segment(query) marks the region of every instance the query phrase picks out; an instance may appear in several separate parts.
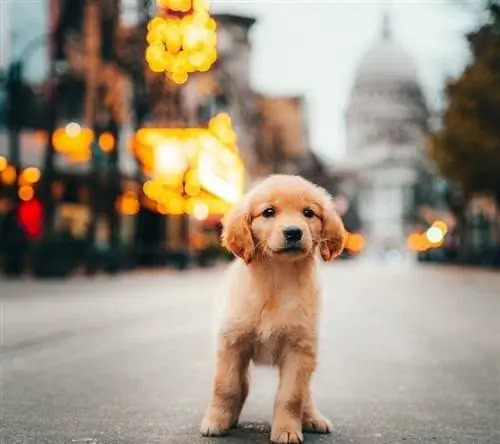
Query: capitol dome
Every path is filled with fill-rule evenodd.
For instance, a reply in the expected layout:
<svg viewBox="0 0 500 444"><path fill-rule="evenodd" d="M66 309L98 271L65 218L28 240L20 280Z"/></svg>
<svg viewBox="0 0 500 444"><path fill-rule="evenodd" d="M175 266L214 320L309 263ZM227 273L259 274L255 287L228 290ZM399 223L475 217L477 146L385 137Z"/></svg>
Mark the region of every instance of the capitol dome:
<svg viewBox="0 0 500 444"><path fill-rule="evenodd" d="M356 84L381 81L418 83L418 76L416 66L412 58L404 49L401 45L394 41L391 35L389 20L388 16L384 16L382 31L382 38L373 45L365 54L362 58L356 74Z"/></svg>
<svg viewBox="0 0 500 444"><path fill-rule="evenodd" d="M428 115L424 97L420 85L417 68L412 58L392 36L388 16L383 17L382 34L362 58L355 76L348 106L346 112L347 151L351 154L357 153L360 149L367 148L378 142L386 142L396 144L408 144L413 145L416 139L420 139L420 134L426 127Z"/></svg>

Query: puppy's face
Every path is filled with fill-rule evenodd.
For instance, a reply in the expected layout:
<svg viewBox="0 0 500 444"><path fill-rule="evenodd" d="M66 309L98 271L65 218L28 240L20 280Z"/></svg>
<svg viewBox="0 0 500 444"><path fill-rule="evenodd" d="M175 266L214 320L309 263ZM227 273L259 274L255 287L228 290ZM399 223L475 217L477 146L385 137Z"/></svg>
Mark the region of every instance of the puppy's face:
<svg viewBox="0 0 500 444"><path fill-rule="evenodd" d="M287 260L293 260L313 253L315 247L321 238L322 225L321 221L322 209L314 195L313 190L301 190L303 191L281 189L279 193L274 188L254 197L251 207L251 228L258 250L265 255Z"/></svg>
<svg viewBox="0 0 500 444"><path fill-rule="evenodd" d="M228 249L248 263L254 260L269 258L291 261L313 255L318 245L324 261L331 260L342 251L345 240L345 231L342 223L335 211L329 195L326 191L297 176L274 175L261 183L234 208L224 220L223 243Z"/></svg>

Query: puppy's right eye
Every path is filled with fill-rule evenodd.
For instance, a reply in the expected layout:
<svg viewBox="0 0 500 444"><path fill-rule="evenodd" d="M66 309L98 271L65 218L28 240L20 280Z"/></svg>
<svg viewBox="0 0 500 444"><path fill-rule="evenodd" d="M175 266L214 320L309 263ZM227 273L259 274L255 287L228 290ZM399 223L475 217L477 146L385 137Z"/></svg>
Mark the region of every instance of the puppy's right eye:
<svg viewBox="0 0 500 444"><path fill-rule="evenodd" d="M268 208L263 211L262 216L266 218L270 218L274 216L275 214L275 209L273 208Z"/></svg>

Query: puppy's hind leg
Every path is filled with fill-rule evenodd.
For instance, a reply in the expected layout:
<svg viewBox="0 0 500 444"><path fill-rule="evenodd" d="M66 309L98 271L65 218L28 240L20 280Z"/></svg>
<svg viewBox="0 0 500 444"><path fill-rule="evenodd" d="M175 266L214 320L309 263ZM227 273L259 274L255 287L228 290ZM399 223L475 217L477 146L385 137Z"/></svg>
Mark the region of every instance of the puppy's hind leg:
<svg viewBox="0 0 500 444"><path fill-rule="evenodd" d="M327 434L332 432L333 428L331 423L318 411L313 402L311 390L309 390L309 394L304 407L302 418L302 426L304 432L309 432Z"/></svg>
<svg viewBox="0 0 500 444"><path fill-rule="evenodd" d="M243 382L244 372L248 367L248 361L242 352L236 347L222 345L218 352L215 376L213 386L212 398L201 424L200 431L203 436L220 436L225 435L238 419L244 401L242 389L247 387ZM248 394L248 387L246 391Z"/></svg>

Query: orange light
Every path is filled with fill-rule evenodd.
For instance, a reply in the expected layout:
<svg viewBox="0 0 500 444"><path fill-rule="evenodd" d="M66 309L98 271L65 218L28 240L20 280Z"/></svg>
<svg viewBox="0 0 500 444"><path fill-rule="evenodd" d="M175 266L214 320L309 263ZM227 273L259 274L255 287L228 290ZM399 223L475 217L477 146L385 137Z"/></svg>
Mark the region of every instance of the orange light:
<svg viewBox="0 0 500 444"><path fill-rule="evenodd" d="M115 139L112 133L110 132L103 132L99 137L99 138L98 142L100 147L103 152L107 153L111 152L114 148L115 144Z"/></svg>
<svg viewBox="0 0 500 444"><path fill-rule="evenodd" d="M360 234L356 233L348 233L345 248L351 252L356 253L358 253L362 251L364 247L365 243L364 237Z"/></svg>
<svg viewBox="0 0 500 444"><path fill-rule="evenodd" d="M21 186L18 191L18 197L23 201L30 201L34 196L34 191L32 187L27 185L23 186Z"/></svg>
<svg viewBox="0 0 500 444"><path fill-rule="evenodd" d="M16 180L17 176L16 170L13 165L9 165L3 170L2 175L2 181L5 185L9 186L13 184Z"/></svg>
<svg viewBox="0 0 500 444"><path fill-rule="evenodd" d="M24 169L22 173L21 174L21 179L28 184L32 184L36 183L40 180L41 174L40 170L36 167L29 167L25 169Z"/></svg>
<svg viewBox="0 0 500 444"><path fill-rule="evenodd" d="M132 216L138 213L140 209L140 204L137 196L133 191L128 191L122 196L118 199L117 204L117 210L122 214L128 216Z"/></svg>
<svg viewBox="0 0 500 444"><path fill-rule="evenodd" d="M58 128L53 135L53 141L54 149L59 153L66 156L73 162L85 162L89 160L91 153L90 146L94 138L94 132L88 128L82 128L76 123L70 123L64 128Z"/></svg>
<svg viewBox="0 0 500 444"><path fill-rule="evenodd" d="M427 239L426 236L418 233L413 233L408 236L407 245L410 250L414 252L423 252L430 248L430 244Z"/></svg>
<svg viewBox="0 0 500 444"><path fill-rule="evenodd" d="M7 168L8 164L6 157L0 156L0 172L4 171Z"/></svg>

